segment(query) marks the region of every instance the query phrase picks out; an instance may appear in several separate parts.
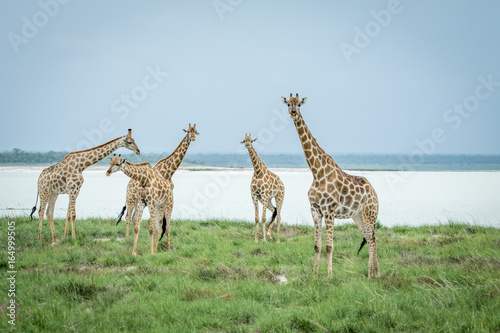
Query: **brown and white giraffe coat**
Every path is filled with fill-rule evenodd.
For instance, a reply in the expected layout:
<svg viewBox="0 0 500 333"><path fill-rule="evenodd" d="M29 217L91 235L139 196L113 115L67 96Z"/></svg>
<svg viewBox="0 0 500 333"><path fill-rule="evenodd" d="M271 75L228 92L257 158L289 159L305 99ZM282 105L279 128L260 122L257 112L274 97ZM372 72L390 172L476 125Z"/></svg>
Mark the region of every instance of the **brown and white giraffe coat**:
<svg viewBox="0 0 500 333"><path fill-rule="evenodd" d="M263 228L263 238L266 242L266 208L273 212L272 218L267 233L268 238L272 239L271 234L273 223L276 217L277 229L277 242L280 243L280 234L281 210L283 203L285 190L284 185L280 178L268 169L259 157L252 144L258 138L252 139L250 135L245 134L245 139L241 142L248 150L253 165L254 171L251 182L251 194L255 211L255 241L258 242L259 214L259 208L258 203L261 202L263 206L262 220ZM275 198L276 206L275 208L272 204L272 199Z"/></svg>
<svg viewBox="0 0 500 333"><path fill-rule="evenodd" d="M81 187L84 181L82 173L86 168L101 160L119 148L124 147L133 151L140 155L140 151L131 135L130 128L127 135L117 138L97 147L81 151L72 152L67 155L58 163L43 170L38 179L38 186L37 203L40 196L39 219L39 226L38 239L41 240L42 223L46 206L47 206L46 214L49 220L52 236L53 243L57 242L53 223L55 203L59 194L68 194L70 198L66 219L66 223L64 235L66 237L68 232L69 222L71 219L72 231L72 237L75 238L75 223L76 215L75 204ZM31 218L36 209L36 203L31 212Z"/></svg>
<svg viewBox="0 0 500 333"><path fill-rule="evenodd" d="M140 189L138 192L138 200L136 218L134 222L134 240L133 255L137 255L137 247L138 235L140 228L140 223L145 206L148 206L150 214L150 222L149 231L151 243L151 254L157 252L158 240L160 232L160 220L163 220L163 232L167 231L167 247L170 251L170 222L173 206L173 197L172 186L169 180L167 180L156 170L148 163L133 164L120 157L115 155L110 162L110 166L106 173L107 177L113 173L121 170L125 174L139 183ZM156 241L154 241L154 234L156 231Z"/></svg>
<svg viewBox="0 0 500 333"><path fill-rule="evenodd" d="M196 131L196 123L193 127L189 124L188 130L183 130L186 134L174 152L167 157L157 162L154 168L162 177L171 182L172 190L173 188L172 177L173 175L180 165L188 149L191 142L196 140L196 136L200 134ZM129 225L131 220L135 221L136 219L137 208L139 200L139 192L141 187L138 181L131 179L130 180L127 187L126 198L126 205L124 206L117 223L119 223L124 212L127 208L126 221L126 238L129 234Z"/></svg>
<svg viewBox="0 0 500 333"><path fill-rule="evenodd" d="M306 102L307 98L300 100L298 95L294 98L291 93L289 99L282 97L283 103L287 104L290 116L293 120L303 148L308 165L313 175L313 183L308 193L315 230L315 248L314 273L317 274L320 257L321 247L322 219L325 218L326 234L326 248L328 260L328 274L332 275L333 230L335 218L353 218L364 237L362 246L367 242L369 251L368 276L372 277L372 271L376 277L380 276L376 249L375 226L378 214L378 200L376 192L366 178L350 175L344 172L335 162L318 144L305 123L300 111L300 106Z"/></svg>

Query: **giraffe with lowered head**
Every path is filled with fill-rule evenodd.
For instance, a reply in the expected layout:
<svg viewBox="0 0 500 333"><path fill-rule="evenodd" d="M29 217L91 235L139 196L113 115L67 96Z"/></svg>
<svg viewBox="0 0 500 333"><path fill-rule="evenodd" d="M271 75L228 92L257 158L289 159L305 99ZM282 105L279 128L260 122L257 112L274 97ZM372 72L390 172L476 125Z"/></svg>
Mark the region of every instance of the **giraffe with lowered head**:
<svg viewBox="0 0 500 333"><path fill-rule="evenodd" d="M184 129L183 130L186 134L176 149L168 156L158 161L154 167L155 170L159 172L162 177L170 181L173 189L173 185L171 178L180 165L189 147L191 142L196 140L196 136L200 134L196 131L196 123L193 127L189 124L188 130ZM131 220L135 222L139 199L140 183L131 178L127 186L126 199L126 203L121 212L118 218L117 225L121 220L121 218L128 206L127 214L125 218L126 222L126 233L125 237L127 238L129 234L129 225Z"/></svg>
<svg viewBox="0 0 500 333"><path fill-rule="evenodd" d="M121 147L124 147L133 151L137 154L141 154L132 136L130 128L127 135L117 138L99 146L90 149L69 153L58 163L43 170L38 179L38 184L37 203L40 196L38 240L41 240L42 223L45 212L49 221L52 234L52 242L57 243L53 222L55 203L59 194L68 194L70 198L67 212L64 236L66 238L70 220L72 227L72 237L75 238L75 224L76 216L75 203L84 180L82 173L85 169L103 159L114 151ZM33 220L33 214L36 210L36 203L29 217ZM48 204L46 212L45 209Z"/></svg>
<svg viewBox="0 0 500 333"><path fill-rule="evenodd" d="M169 232L170 226L170 220L173 207L173 200L172 187L170 181L161 176L157 170L153 169L149 163L133 164L123 159L115 154L110 162L110 166L106 173L107 177L120 170L129 177L137 181L141 185L138 194L139 198L138 202L136 218L134 222L134 240L133 255L137 256L137 247L138 235L140 228L140 223L145 206L148 206L150 214L150 222L149 231L151 243L151 254L157 252L160 230L160 220L163 219L162 231L162 237L167 230L167 246L170 250L170 236ZM156 232L156 240L154 243L154 234Z"/></svg>
<svg viewBox="0 0 500 333"><path fill-rule="evenodd" d="M267 235L270 240L272 239L271 234L273 223L276 217L277 229L277 243L280 243L280 232L281 210L284 198L285 190L284 185L280 178L268 169L259 157L252 144L258 138L252 139L251 134L245 134L245 139L241 142L248 150L254 169L254 173L251 182L251 194L255 211L255 241L258 242L259 214L259 208L258 203L261 202L263 206L262 220L263 228L263 238L266 242L266 209L272 210L273 214L268 228ZM275 207L271 204L274 197L277 206Z"/></svg>
<svg viewBox="0 0 500 333"><path fill-rule="evenodd" d="M302 145L308 165L313 175L313 183L308 193L315 230L315 246L314 273L317 274L320 257L321 247L322 219L325 218L326 234L326 248L328 264L328 274L332 275L333 230L335 218L347 219L352 217L364 237L359 250L367 243L369 252L368 276L380 277L377 255L375 231L375 226L378 214L379 203L377 195L374 189L365 177L353 176L346 173L338 166L331 156L326 153L319 145L307 126L300 112L300 106L306 102L307 98L299 99L298 93L294 98L291 93L289 99L281 97L283 103L287 105L289 114L294 123Z"/></svg>

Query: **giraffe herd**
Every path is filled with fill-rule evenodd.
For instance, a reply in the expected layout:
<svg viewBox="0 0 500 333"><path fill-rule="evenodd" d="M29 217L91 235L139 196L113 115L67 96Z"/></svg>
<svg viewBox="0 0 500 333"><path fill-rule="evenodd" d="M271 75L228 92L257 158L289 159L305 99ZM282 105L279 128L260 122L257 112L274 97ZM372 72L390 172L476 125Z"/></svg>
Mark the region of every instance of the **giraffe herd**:
<svg viewBox="0 0 500 333"><path fill-rule="evenodd" d="M287 105L289 114L295 126L304 151L305 157L313 176L313 181L308 194L315 231L314 256L313 273L318 275L322 238L322 222L324 218L326 230L326 248L328 268L328 275L332 276L333 230L335 218L352 218L363 235L363 241L359 250L367 243L369 252L368 277L380 277L376 248L375 225L378 214L378 200L376 192L366 178L347 174L336 163L319 145L309 130L300 112L300 108L308 99L290 94L290 98L281 97L283 103ZM170 250L170 220L174 203L172 176L180 165L192 141L195 141L198 134L196 127L189 124L186 135L172 154L161 160L153 167L148 163L133 164L114 154L110 161L110 166L106 173L107 177L120 170L130 178L126 195L126 201L118 220L117 225L127 209L125 238L129 236L129 225L132 220L134 228L134 238L133 255L137 256L137 246L140 223L144 209L148 207L150 215L149 233L150 237L151 253L156 253L159 241L167 232L167 249ZM46 213L52 233L52 243L57 243L53 222L55 202L59 194L69 194L70 200L66 217L65 238L71 221L72 237L75 238L75 224L76 216L75 203L84 180L82 174L83 170L108 156L119 148L124 147L140 155L140 151L129 128L127 135L117 138L97 147L86 150L69 153L58 163L43 170L38 179L37 201L31 212L31 219L36 209L36 205L40 197L38 239L41 240L42 221ZM252 144L257 138L252 139L251 134L246 134L242 143L248 150L254 171L250 186L255 212L255 241L258 242L259 224L261 220L263 240L272 239L271 232L276 221L276 242L280 243L280 231L281 213L285 192L284 184L279 177L268 169L258 155ZM273 213L266 233L266 214L267 208ZM259 217L259 202L263 205L262 218Z"/></svg>

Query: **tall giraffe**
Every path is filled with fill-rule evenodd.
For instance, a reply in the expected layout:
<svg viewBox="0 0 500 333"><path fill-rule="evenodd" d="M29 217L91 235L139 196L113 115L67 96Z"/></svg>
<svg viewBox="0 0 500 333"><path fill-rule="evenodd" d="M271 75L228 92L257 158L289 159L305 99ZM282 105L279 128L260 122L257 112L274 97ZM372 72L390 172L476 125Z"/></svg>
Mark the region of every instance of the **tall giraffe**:
<svg viewBox="0 0 500 333"><path fill-rule="evenodd" d="M133 164L123 159L115 154L110 162L110 166L106 173L107 177L120 170L129 177L140 183L139 200L137 210L137 217L134 223L134 242L133 255L137 256L137 247L138 235L140 228L140 223L145 206L148 206L150 213L150 222L149 231L151 242L151 254L157 252L158 240L160 229L160 220L163 219L163 229L162 236L167 229L167 246L170 251L170 237L169 233L170 219L173 207L173 200L172 187L170 181L162 177L149 163ZM156 230L156 241L154 246L154 234Z"/></svg>
<svg viewBox="0 0 500 333"><path fill-rule="evenodd" d="M176 149L167 157L158 161L154 167L163 177L171 182L173 187L171 179L173 175L180 165L188 149L191 142L196 140L196 136L200 134L196 131L196 123L193 127L189 124L188 130L182 129L186 134ZM131 178L127 186L126 199L126 203L121 212L118 219L117 224L121 221L121 218L128 206L126 217L126 238L128 237L130 221L136 219L135 215L137 211L137 207L139 198L138 194L140 190L140 183Z"/></svg>
<svg viewBox="0 0 500 333"><path fill-rule="evenodd" d="M366 178L350 175L344 172L336 163L318 144L305 123L300 111L300 106L306 102L307 98L300 100L297 93L295 99L290 93L290 98L281 97L283 103L287 105L290 116L293 120L301 142L308 165L313 175L313 183L308 193L315 230L315 246L314 273L317 274L320 257L321 247L322 219L325 218L326 234L326 248L328 264L328 275L332 275L333 230L335 218L353 218L364 237L360 249L368 242L369 255L368 276L372 278L372 269L376 278L380 276L377 257L375 230L375 224L377 219L379 206L377 194Z"/></svg>
<svg viewBox="0 0 500 333"><path fill-rule="evenodd" d="M84 181L82 173L85 169L103 159L114 151L121 147L124 147L133 151L139 155L140 151L132 137L132 132L130 128L127 135L117 138L99 146L90 149L69 153L58 163L43 170L38 179L38 184L37 203L40 196L39 223L38 239L41 240L42 223L45 211L45 207L48 205L46 213L52 233L53 244L57 242L53 222L55 203L59 194L68 194L70 198L66 219L66 223L64 235L66 237L68 232L69 222L71 219L72 231L72 237L75 238L75 221L76 217L75 204L81 187ZM36 202L29 217L33 220L33 214L36 210Z"/></svg>
<svg viewBox="0 0 500 333"><path fill-rule="evenodd" d="M270 171L259 157L252 144L258 138L252 139L250 135L245 134L245 139L241 142L248 150L254 169L254 173L251 182L251 194L255 211L255 241L258 242L259 214L259 208L258 203L261 202L263 206L262 220L263 228L263 238L266 242L266 208L272 211L273 213L271 221L269 225L267 234L269 239L272 239L271 234L273 223L276 217L277 225L277 243L280 243L280 235L279 231L281 218L281 210L284 198L285 191L284 184L278 176ZM272 199L275 198L276 206L275 208L272 204Z"/></svg>

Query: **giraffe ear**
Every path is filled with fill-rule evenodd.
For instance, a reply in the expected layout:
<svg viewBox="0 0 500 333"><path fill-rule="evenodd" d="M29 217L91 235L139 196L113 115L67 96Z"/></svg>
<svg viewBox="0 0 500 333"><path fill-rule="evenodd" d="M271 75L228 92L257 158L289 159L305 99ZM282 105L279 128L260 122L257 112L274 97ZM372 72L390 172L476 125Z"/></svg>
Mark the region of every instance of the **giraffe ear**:
<svg viewBox="0 0 500 333"><path fill-rule="evenodd" d="M254 138L254 139L250 141L253 142L254 142L258 140L258 138Z"/></svg>
<svg viewBox="0 0 500 333"><path fill-rule="evenodd" d="M182 129L183 132L188 133L189 131L185 129Z"/></svg>
<svg viewBox="0 0 500 333"><path fill-rule="evenodd" d="M301 105L306 103L307 99L307 97L303 98L302 99L300 102Z"/></svg>
<svg viewBox="0 0 500 333"><path fill-rule="evenodd" d="M281 99L284 104L288 104L290 102L288 101L287 100L285 97L281 96Z"/></svg>

